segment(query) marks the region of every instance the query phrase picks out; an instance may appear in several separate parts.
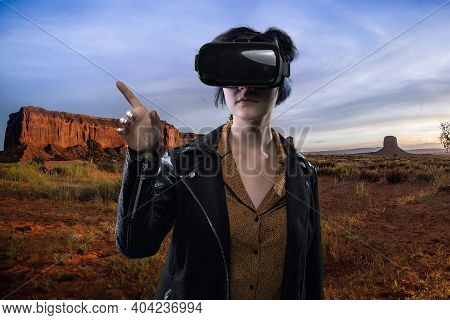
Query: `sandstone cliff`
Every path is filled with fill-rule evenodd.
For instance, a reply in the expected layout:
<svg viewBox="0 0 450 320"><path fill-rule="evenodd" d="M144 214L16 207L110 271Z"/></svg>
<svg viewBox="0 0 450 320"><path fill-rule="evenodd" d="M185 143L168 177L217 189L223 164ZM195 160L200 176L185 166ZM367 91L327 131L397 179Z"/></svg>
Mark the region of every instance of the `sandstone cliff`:
<svg viewBox="0 0 450 320"><path fill-rule="evenodd" d="M43 148L49 144L53 146L65 148L77 145L85 145L89 139L98 141L103 147L118 147L123 145L123 141L115 131L119 124L119 120L110 118L101 118L85 115L54 111L50 111L37 107L30 106L22 107L18 112L10 114L6 130L4 148L6 150L23 143Z"/></svg>
<svg viewBox="0 0 450 320"><path fill-rule="evenodd" d="M88 149L88 141L94 141L99 144L106 158L118 158L123 157L125 149L125 143L116 130L119 126L119 119L95 117L87 115L55 111L49 111L39 107L28 106L21 108L18 112L10 114L5 134L4 151L0 156L0 162L30 161L36 156L46 160L64 160L85 159ZM164 127L164 138L166 149L178 146L195 138L195 134L184 134L181 139L179 131L172 125L162 120Z"/></svg>

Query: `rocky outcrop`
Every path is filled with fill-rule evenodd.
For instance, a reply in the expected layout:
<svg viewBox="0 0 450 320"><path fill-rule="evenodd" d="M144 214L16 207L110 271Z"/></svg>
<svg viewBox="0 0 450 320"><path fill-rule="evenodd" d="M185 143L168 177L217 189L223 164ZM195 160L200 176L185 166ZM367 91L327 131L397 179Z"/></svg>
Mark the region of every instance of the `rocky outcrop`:
<svg viewBox="0 0 450 320"><path fill-rule="evenodd" d="M400 156L404 155L408 155L410 154L403 150L398 146L397 139L395 136L385 136L384 139L383 144L383 148L376 152L375 153L375 154L382 155L394 156L395 155Z"/></svg>
<svg viewBox="0 0 450 320"><path fill-rule="evenodd" d="M40 107L28 106L21 108L18 112L10 114L5 135L4 150L0 155L0 162L31 161L35 156L45 160L68 160L83 159L89 154L88 145L89 141L94 141L100 145L107 158L122 158L125 150L125 143L116 130L119 126L119 119L106 118L56 111L49 111ZM170 148L178 146L195 138L196 134L190 134L180 137L180 132L172 125L162 119L165 148Z"/></svg>
<svg viewBox="0 0 450 320"><path fill-rule="evenodd" d="M22 107L18 112L10 114L5 136L4 150L6 150L14 146L22 144L32 145L38 147L44 147L49 144L53 146L65 148L77 145L85 145L88 140L95 140L100 143L103 147L118 147L124 144L121 138L115 131L119 124L119 120L111 118L102 118L85 115L54 111L50 111L36 107L30 106L28 107Z"/></svg>
<svg viewBox="0 0 450 320"><path fill-rule="evenodd" d="M191 141L197 138L197 137L204 136L203 134L189 133L181 133L180 131L180 145L182 145Z"/></svg>
<svg viewBox="0 0 450 320"><path fill-rule="evenodd" d="M161 120L164 126L163 132L164 136L164 144L166 148L172 148L178 146L182 144L183 139L180 138L180 132L172 125L163 120ZM195 137L195 134L193 134L193 137Z"/></svg>

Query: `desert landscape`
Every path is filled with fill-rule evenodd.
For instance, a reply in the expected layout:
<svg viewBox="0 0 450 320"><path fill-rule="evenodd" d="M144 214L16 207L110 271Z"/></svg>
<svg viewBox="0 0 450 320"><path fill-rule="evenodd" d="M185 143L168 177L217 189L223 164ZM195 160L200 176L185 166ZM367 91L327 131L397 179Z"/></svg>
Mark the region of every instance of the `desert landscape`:
<svg viewBox="0 0 450 320"><path fill-rule="evenodd" d="M167 256L172 232L167 235L158 254L150 258L131 260L123 257L115 246L114 235L117 199L121 183L124 147L115 135L116 119L103 119L50 111L34 107L27 107L11 115L5 138L5 150L0 155L0 290L3 299L151 299L155 292L161 270ZM318 170L325 275L324 275L325 299L449 299L450 266L449 248L450 176L450 157L446 155L417 155L399 152L396 137L385 137L383 152L351 155L306 155ZM196 134L183 134L165 122L165 145L169 148L196 138Z"/></svg>

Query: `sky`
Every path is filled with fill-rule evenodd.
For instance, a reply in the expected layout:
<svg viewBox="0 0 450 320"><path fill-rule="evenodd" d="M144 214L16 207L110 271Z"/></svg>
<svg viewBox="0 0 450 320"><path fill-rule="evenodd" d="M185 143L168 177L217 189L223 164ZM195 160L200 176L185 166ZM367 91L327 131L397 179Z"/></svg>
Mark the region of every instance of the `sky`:
<svg viewBox="0 0 450 320"><path fill-rule="evenodd" d="M0 0L0 148L3 148L4 135L9 114L18 111L21 106L32 105L52 110L115 118L123 117L130 106L114 85L118 79L128 85L149 110L156 109L160 117L184 132L206 133L226 122L230 112L226 106L218 109L214 106L214 87L203 84L194 69L194 58L201 46L232 27L247 26L262 32L275 26L289 34L299 51L299 57L291 63L291 96L273 111L272 126L285 136L293 136L296 146L302 151L332 150L365 147L380 147L385 135L395 135L402 148L437 146L440 122L450 121L450 4L422 22L422 18L449 1L383 1L336 1L328 0L294 1L93 1L22 1Z"/></svg>

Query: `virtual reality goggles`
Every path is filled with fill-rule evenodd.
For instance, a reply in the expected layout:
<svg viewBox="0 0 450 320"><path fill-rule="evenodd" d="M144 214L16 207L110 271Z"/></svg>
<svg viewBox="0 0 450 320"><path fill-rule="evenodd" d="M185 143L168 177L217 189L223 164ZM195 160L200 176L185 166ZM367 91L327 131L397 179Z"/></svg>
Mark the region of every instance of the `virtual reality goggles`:
<svg viewBox="0 0 450 320"><path fill-rule="evenodd" d="M231 41L227 42L214 42L208 43L202 46L195 58L195 69L198 73L200 80L205 84L210 86L231 87L241 86L262 87L269 88L279 86L285 77L290 77L290 63L283 60L280 53L277 40L269 36L258 33L246 33Z"/></svg>

